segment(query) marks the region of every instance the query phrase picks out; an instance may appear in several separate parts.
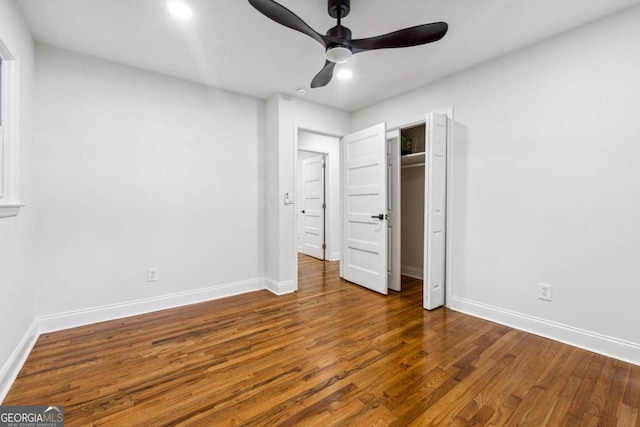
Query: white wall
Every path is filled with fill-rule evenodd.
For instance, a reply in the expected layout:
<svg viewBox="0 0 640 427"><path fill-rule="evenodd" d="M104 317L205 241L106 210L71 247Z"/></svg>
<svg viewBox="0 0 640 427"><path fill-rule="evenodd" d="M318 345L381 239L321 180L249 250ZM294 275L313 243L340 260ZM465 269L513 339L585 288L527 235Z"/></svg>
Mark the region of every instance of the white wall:
<svg viewBox="0 0 640 427"><path fill-rule="evenodd" d="M0 402L10 379L12 366L21 356L13 351L19 350L21 340L25 337L35 317L36 310L35 295L36 279L34 273L34 234L35 226L34 215L35 207L32 188L32 142L33 74L34 52L33 42L29 30L15 1L1 0L0 5L0 38L19 61L20 79L20 183L21 201L27 204L17 217L0 219Z"/></svg>
<svg viewBox="0 0 640 427"><path fill-rule="evenodd" d="M280 272L280 233L279 220L281 204L279 192L279 154L280 98L276 96L267 100L265 115L265 138L264 173L265 211L265 275L271 282L271 287L278 287Z"/></svg>
<svg viewBox="0 0 640 427"><path fill-rule="evenodd" d="M267 113L266 126L267 132L265 164L266 171L267 215L266 227L268 231L266 250L269 255L266 261L266 271L272 285L270 289L277 293L290 292L294 290L297 282L296 238L294 228L296 205L284 205L283 198L285 192L295 193L296 154L295 139L296 129L300 128L315 132L333 135L344 135L348 133L351 122L351 113L294 98L277 95L267 100Z"/></svg>
<svg viewBox="0 0 640 427"><path fill-rule="evenodd" d="M37 241L41 261L38 314L46 315L138 300L260 278L264 275L264 220L261 153L264 130L264 102L254 99L44 46L37 45L37 65L35 158L38 186ZM158 267L159 281L147 284L146 273L149 267Z"/></svg>
<svg viewBox="0 0 640 427"><path fill-rule="evenodd" d="M640 54L640 6L625 11L406 94L355 113L353 117L354 131L384 120L394 123L453 106L456 125L453 152L454 164L452 190L453 246L453 293L460 306L481 308L508 316L524 315L528 321L560 330L557 324L570 327L565 331L598 339L597 333L613 339L620 350L629 342L636 363L640 363L640 332L637 309L640 298L640 196L640 174L636 165L640 155ZM553 284L553 303L538 300L538 282Z"/></svg>
<svg viewBox="0 0 640 427"><path fill-rule="evenodd" d="M307 150L319 153L323 153L327 155L326 160L326 192L327 216L326 220L327 228L326 232L327 240L327 249L326 256L328 260L337 261L340 259L341 238L341 210L340 187L340 139L336 137L323 135L305 131L298 132L298 150ZM302 200L299 196L297 200Z"/></svg>

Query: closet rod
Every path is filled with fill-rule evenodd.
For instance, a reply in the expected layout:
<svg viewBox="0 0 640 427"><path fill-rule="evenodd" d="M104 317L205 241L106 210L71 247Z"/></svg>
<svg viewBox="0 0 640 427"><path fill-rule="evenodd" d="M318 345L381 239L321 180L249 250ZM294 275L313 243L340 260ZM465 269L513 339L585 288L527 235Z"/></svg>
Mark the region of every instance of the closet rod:
<svg viewBox="0 0 640 427"><path fill-rule="evenodd" d="M418 163L414 164L406 165L401 166L401 169L417 167L425 166L427 164L423 163Z"/></svg>

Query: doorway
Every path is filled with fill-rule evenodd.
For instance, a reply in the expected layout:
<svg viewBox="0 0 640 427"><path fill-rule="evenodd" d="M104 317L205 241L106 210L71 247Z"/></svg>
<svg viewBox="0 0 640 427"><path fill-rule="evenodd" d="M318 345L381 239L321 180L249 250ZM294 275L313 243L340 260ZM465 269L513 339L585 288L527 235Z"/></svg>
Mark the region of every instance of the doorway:
<svg viewBox="0 0 640 427"><path fill-rule="evenodd" d="M400 275L410 273L423 279L424 309L433 309L445 304L447 188L447 116L431 112L420 125L397 127L395 133L387 133L384 123L348 135L343 138L343 207L343 261L340 274L347 280L386 295L389 289L401 290ZM405 265L410 259L413 266Z"/></svg>
<svg viewBox="0 0 640 427"><path fill-rule="evenodd" d="M297 234L298 252L324 261L326 257L326 199L326 178L325 169L326 163L324 154L311 151L298 150L297 183L296 199L301 202L297 207L302 208L297 213L298 230Z"/></svg>
<svg viewBox="0 0 640 427"><path fill-rule="evenodd" d="M296 260L300 259L298 254L305 254L324 261L339 261L341 257L340 249L341 237L340 219L341 215L340 184L340 137L300 128L296 128L295 198L295 210L296 214L295 229Z"/></svg>

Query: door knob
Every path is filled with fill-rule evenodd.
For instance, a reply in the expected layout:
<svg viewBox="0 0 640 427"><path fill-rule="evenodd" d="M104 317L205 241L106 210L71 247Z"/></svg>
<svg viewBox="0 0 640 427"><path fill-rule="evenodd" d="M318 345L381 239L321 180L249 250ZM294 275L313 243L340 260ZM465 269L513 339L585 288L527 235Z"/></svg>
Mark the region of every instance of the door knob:
<svg viewBox="0 0 640 427"><path fill-rule="evenodd" d="M305 210L301 210L301 213L305 214Z"/></svg>
<svg viewBox="0 0 640 427"><path fill-rule="evenodd" d="M382 220L386 219L385 218L384 214L379 214L377 215L372 215L371 218Z"/></svg>

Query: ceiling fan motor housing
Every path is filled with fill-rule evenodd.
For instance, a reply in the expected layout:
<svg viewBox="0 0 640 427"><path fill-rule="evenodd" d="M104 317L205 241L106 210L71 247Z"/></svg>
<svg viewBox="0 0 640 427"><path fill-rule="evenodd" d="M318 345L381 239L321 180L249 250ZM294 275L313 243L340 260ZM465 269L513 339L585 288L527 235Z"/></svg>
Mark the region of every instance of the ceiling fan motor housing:
<svg viewBox="0 0 640 427"><path fill-rule="evenodd" d="M331 17L337 19L339 15L341 19L349 15L350 9L350 0L328 0L328 12ZM340 10L340 14L338 13Z"/></svg>
<svg viewBox="0 0 640 427"><path fill-rule="evenodd" d="M326 36L346 41L350 41L352 37L352 34L349 28L340 25L333 27L327 31Z"/></svg>
<svg viewBox="0 0 640 427"><path fill-rule="evenodd" d="M341 63L345 62L352 56L351 39L351 32L348 28L338 25L328 30L326 35L330 38L327 42L326 59L335 63Z"/></svg>

